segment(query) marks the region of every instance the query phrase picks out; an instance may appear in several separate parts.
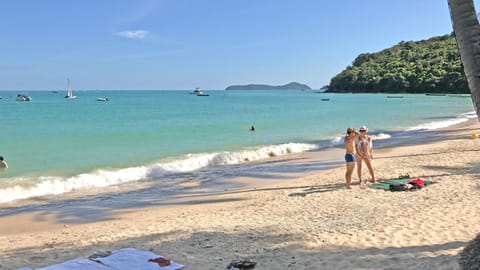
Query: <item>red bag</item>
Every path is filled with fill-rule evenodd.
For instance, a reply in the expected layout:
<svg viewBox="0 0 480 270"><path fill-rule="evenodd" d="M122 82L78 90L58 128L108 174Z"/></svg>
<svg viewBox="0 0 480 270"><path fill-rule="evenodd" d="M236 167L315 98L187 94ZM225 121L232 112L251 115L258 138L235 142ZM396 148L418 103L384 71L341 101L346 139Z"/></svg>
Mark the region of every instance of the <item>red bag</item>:
<svg viewBox="0 0 480 270"><path fill-rule="evenodd" d="M425 183L423 179L419 178L411 180L407 183L415 185L419 187L424 187L425 185Z"/></svg>

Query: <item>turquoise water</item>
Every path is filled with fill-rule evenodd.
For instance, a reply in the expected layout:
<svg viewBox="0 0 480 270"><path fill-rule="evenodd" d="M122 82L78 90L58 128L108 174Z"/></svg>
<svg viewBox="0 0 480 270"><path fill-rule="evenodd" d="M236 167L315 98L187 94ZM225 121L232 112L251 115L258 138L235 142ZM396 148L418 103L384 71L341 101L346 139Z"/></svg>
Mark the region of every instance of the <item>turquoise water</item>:
<svg viewBox="0 0 480 270"><path fill-rule="evenodd" d="M445 96L405 95L401 98L389 98L382 94L320 94L309 91L207 91L211 96L201 98L186 91L75 91L76 99L64 99L64 92L34 91L27 93L33 98L31 102L15 102L16 91L0 91L0 112L1 128L0 155L4 155L11 168L0 174L0 202L49 194L58 194L75 190L154 178L159 180L175 178L175 174L213 167L218 171L222 171L222 165L237 164L284 154L340 145L345 128L366 125L377 139L393 140L395 132L423 129L433 129L461 122L472 116L473 108L471 99ZM95 101L99 97L109 97L109 102ZM253 125L257 129L253 132L248 129Z"/></svg>

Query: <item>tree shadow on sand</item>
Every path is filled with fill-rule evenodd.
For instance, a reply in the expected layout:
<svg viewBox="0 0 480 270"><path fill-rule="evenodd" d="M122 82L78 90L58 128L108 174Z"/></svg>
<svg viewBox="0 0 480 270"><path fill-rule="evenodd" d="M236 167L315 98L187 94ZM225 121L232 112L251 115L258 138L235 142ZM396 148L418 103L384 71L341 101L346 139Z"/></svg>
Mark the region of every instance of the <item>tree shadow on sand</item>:
<svg viewBox="0 0 480 270"><path fill-rule="evenodd" d="M297 192L289 194L289 196L294 197L304 197L311 194L318 193L331 192L336 190L345 189L345 184L341 183L336 183L338 184L330 184L311 186L309 187L300 192Z"/></svg>
<svg viewBox="0 0 480 270"><path fill-rule="evenodd" d="M476 270L480 269L480 233L474 240L470 242L468 246L459 254L459 258L458 260L462 270Z"/></svg>
<svg viewBox="0 0 480 270"><path fill-rule="evenodd" d="M93 254L128 247L151 251L182 264L186 264L185 270L193 269L197 270L224 269L232 260L241 259L249 259L257 262L257 269L398 269L439 269L440 264L444 269L454 269L457 265L456 256L446 253L466 246L467 242L456 241L441 244L401 247L391 247L379 248L375 247L355 248L350 248L325 244L323 239L310 239L308 243L299 239L302 235L291 234L271 235L272 228L257 228L254 233L227 233L215 231L203 231L192 233L178 230L166 233L156 233L112 242L108 241L100 241L92 245L76 246L67 242L50 242L43 245L11 250L0 255L0 259L3 269L14 269L20 267L44 267L46 261L60 263L67 260L81 257L85 258Z"/></svg>

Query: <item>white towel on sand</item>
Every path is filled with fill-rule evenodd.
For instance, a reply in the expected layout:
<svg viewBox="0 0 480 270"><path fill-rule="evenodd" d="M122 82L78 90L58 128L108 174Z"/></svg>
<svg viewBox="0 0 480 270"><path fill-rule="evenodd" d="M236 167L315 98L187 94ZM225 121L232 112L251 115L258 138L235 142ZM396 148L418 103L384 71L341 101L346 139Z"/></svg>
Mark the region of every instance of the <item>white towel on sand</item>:
<svg viewBox="0 0 480 270"><path fill-rule="evenodd" d="M36 268L36 270L87 270L85 269L92 270L111 270L113 269L109 267L85 258L79 258L67 261L66 261L62 263L44 267L42 268Z"/></svg>
<svg viewBox="0 0 480 270"><path fill-rule="evenodd" d="M126 248L115 251L113 251L111 255L106 257L95 259L97 260L113 269L118 270L134 269L143 270L177 270L185 266L171 261L170 266L161 267L156 263L147 261L154 258L163 257L151 252L138 250L131 248Z"/></svg>
<svg viewBox="0 0 480 270"><path fill-rule="evenodd" d="M153 259L163 257L151 252L138 250L133 248L127 248L118 250L112 252L112 254L106 257L91 259L79 258L67 261L62 263L35 269L36 270L133 270L131 269L140 270L175 270L183 268L185 266L171 261L170 266L160 267L156 262L149 262L149 259ZM33 270L29 268L20 268L19 270Z"/></svg>

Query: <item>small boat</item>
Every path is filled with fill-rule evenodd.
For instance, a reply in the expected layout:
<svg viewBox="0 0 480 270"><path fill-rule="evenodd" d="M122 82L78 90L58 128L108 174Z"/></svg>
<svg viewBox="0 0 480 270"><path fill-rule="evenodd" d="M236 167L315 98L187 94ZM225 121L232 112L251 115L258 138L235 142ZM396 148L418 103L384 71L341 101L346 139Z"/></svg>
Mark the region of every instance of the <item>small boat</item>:
<svg viewBox="0 0 480 270"><path fill-rule="evenodd" d="M29 96L24 94L18 94L16 98L17 101L30 101L33 99Z"/></svg>
<svg viewBox="0 0 480 270"><path fill-rule="evenodd" d="M75 99L76 97L75 95L74 97L72 90L71 91L70 81L68 77L67 80L67 93L65 97L63 98L71 99Z"/></svg>
<svg viewBox="0 0 480 270"><path fill-rule="evenodd" d="M97 101L106 102L110 100L106 97L102 97L104 98L100 97L96 99Z"/></svg>
<svg viewBox="0 0 480 270"><path fill-rule="evenodd" d="M387 96L387 98L403 98L403 96Z"/></svg>
<svg viewBox="0 0 480 270"><path fill-rule="evenodd" d="M444 93L425 93L426 96L446 96L446 94Z"/></svg>
<svg viewBox="0 0 480 270"><path fill-rule="evenodd" d="M194 94L198 96L209 96L209 94L206 94L201 91L200 88L197 87L194 91L190 92L190 94Z"/></svg>
<svg viewBox="0 0 480 270"><path fill-rule="evenodd" d="M330 99L328 98L322 98L321 101L330 101Z"/></svg>

